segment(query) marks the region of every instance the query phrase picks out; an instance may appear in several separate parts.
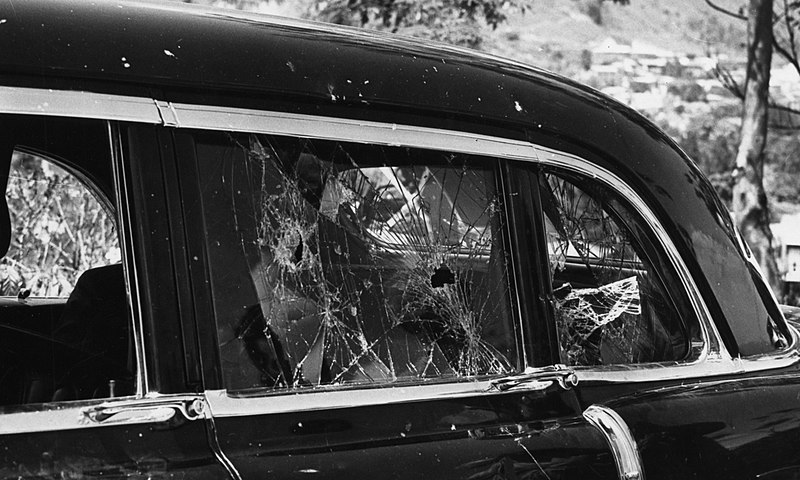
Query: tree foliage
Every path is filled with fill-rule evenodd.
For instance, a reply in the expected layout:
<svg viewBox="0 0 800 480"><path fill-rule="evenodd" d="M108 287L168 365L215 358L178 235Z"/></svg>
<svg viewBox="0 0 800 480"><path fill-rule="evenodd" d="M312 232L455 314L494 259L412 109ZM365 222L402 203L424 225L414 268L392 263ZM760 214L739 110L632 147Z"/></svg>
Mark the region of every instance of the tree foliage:
<svg viewBox="0 0 800 480"><path fill-rule="evenodd" d="M317 20L333 23L406 33L451 43L477 47L481 42L480 25L484 24L494 28L506 21L509 14L524 13L530 6L531 0L326 0L318 0L309 5L307 15Z"/></svg>
<svg viewBox="0 0 800 480"><path fill-rule="evenodd" d="M309 17L326 22L398 32L455 44L479 48L482 41L481 30L483 26L494 28L506 21L509 15L523 14L535 7L535 0L313 0L306 13ZM630 0L613 0L614 3L627 4ZM598 7L606 0L591 0Z"/></svg>
<svg viewBox="0 0 800 480"><path fill-rule="evenodd" d="M36 156L14 152L6 195L11 219L12 233L11 244L1 266L7 278L14 278L14 285L4 286L3 295L15 295L22 289L28 289L33 296L66 296L72 290L79 274L89 268L110 263L119 258L119 247L114 220L88 189L74 175Z"/></svg>

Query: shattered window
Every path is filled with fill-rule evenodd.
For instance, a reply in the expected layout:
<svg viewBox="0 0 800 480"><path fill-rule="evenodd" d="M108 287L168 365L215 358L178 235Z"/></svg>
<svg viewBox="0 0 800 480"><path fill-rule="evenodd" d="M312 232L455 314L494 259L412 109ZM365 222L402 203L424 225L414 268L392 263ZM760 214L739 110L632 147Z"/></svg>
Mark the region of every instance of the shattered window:
<svg viewBox="0 0 800 480"><path fill-rule="evenodd" d="M684 325L663 285L666 272L660 272L649 260L653 255L646 247L641 235L636 235L635 216L607 189L590 181L547 173L541 177L540 186L544 214L556 320L563 360L566 364L577 366L671 361L685 359L689 343Z"/></svg>
<svg viewBox="0 0 800 480"><path fill-rule="evenodd" d="M443 152L261 135L196 134L196 138L218 339L227 389L290 388L467 378L508 373L518 369L503 232L503 210L492 160Z"/></svg>

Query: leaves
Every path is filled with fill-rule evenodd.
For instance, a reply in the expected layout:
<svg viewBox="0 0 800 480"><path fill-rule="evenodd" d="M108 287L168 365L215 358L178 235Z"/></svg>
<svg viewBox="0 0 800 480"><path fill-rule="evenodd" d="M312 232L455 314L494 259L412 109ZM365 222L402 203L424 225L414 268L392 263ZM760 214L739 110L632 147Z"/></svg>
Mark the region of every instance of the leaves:
<svg viewBox="0 0 800 480"><path fill-rule="evenodd" d="M94 266L107 264L120 254L113 219L88 189L72 174L36 156L16 152L12 162L6 195L11 219L12 231L11 245L3 261L7 267L14 269L24 282L19 286L30 288L33 296L67 296L72 289L79 273ZM17 294L4 290L5 294Z"/></svg>
<svg viewBox="0 0 800 480"><path fill-rule="evenodd" d="M507 15L523 13L529 8L532 0L331 0L327 1L317 0L308 7L307 15L318 20L339 24L364 27L393 32L402 32L426 38L475 47L481 43L480 26L484 24L494 28L507 20Z"/></svg>

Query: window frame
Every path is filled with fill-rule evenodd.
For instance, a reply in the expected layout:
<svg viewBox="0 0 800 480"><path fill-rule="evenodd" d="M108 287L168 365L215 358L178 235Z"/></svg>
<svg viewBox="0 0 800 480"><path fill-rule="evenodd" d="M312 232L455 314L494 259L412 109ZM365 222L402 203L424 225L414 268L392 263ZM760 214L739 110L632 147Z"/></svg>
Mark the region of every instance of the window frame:
<svg viewBox="0 0 800 480"><path fill-rule="evenodd" d="M690 363L699 359L703 354L707 340L702 333L701 322L692 312L693 308L684 292L676 292L668 286L681 282L666 258L663 250L653 238L653 231L642 225L643 220L621 194L606 184L594 178L578 174L560 167L536 168L539 182L547 182L545 176L552 176L577 189L599 208L607 218L625 235L630 237L629 245L641 265L632 265L628 259L611 260L618 261L621 268L635 269L650 266L646 271L653 279L665 301L669 303L669 309L666 313L680 317L684 314L693 318L679 318L686 348L684 358L673 360L586 365L570 366L578 371L595 369L599 371L616 370L625 367L629 368L644 367L650 364L661 365ZM568 263L576 261L592 263L591 259L582 259L565 253L565 259ZM692 328L696 325L700 338L692 338ZM603 203L595 197L593 193L599 193L607 202ZM545 215L541 209L534 213L540 216L543 223ZM549 250L544 261L550 268ZM553 273L549 273L552 282ZM665 273L664 269L672 270ZM553 295L552 289L548 294ZM549 230L543 226L543 230Z"/></svg>

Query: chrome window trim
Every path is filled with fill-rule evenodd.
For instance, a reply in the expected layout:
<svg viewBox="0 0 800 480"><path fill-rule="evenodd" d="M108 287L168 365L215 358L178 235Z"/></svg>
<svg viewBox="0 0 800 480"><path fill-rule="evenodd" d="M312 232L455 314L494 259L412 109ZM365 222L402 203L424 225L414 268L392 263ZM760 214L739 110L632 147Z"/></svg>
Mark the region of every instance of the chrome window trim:
<svg viewBox="0 0 800 480"><path fill-rule="evenodd" d="M0 435L70 430L101 427L101 424L93 424L84 417L83 411L89 407L103 403L102 401L93 401L89 402L60 402L56 404L43 404L34 410L22 412L10 412L0 414ZM129 401L134 397L121 397L119 401Z"/></svg>
<svg viewBox="0 0 800 480"><path fill-rule="evenodd" d="M121 138L114 138L115 130L109 122L108 124L109 145L111 149L112 170L115 194L118 203L117 216L120 248L125 278L126 296L129 303L129 312L133 328L133 339L135 350L137 372L136 389L135 397L140 398L150 391L149 382L149 374L145 357L144 330L142 306L139 291L139 273L135 263L128 260L136 257L133 244L133 228L131 214L131 201L128 195L129 187L128 179L123 166L124 159L121 147Z"/></svg>
<svg viewBox="0 0 800 480"><path fill-rule="evenodd" d="M125 121L154 124L161 124L162 120L154 100L146 98L81 91L49 90L23 87L0 86L0 112L14 114L42 115L60 117L69 117Z"/></svg>
<svg viewBox="0 0 800 480"><path fill-rule="evenodd" d="M131 408L152 406L153 402L160 402L166 404L178 402L201 401L204 407L199 418L207 420L211 417L203 395L161 395L155 394L139 398L131 396L106 399L60 402L12 407L16 408L23 407L26 411L14 411L0 413L0 435L4 435L85 429L116 427L128 425L155 423L152 419L141 416L105 423L99 423L91 420L88 413L96 408Z"/></svg>
<svg viewBox="0 0 800 480"><path fill-rule="evenodd" d="M284 413L384 405L431 400L444 400L469 397L477 395L495 395L503 393L493 388L491 380L479 380L448 383L402 385L386 385L385 387L328 389L324 388L290 391L270 390L264 389L265 395L231 395L225 389L213 390L205 390L205 395L213 418Z"/></svg>

